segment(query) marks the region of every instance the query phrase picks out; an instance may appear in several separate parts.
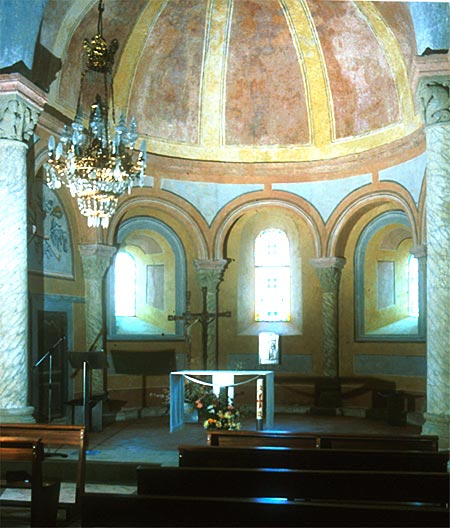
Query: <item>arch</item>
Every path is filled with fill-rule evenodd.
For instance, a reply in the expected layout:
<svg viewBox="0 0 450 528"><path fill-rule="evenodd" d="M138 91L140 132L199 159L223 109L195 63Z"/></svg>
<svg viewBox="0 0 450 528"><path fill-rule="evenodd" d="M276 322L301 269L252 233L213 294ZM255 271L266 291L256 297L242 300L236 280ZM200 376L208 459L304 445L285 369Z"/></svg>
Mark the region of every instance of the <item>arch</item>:
<svg viewBox="0 0 450 528"><path fill-rule="evenodd" d="M381 213L370 221L361 232L356 245L354 259L355 336L357 340L372 341L420 341L424 338L420 330L419 317L411 317L409 313L409 290L408 267L409 257L405 258L405 251L409 248L403 244L412 237L411 226L405 212L394 210ZM416 287L416 296L420 295L418 281ZM393 224L398 226L392 230ZM407 287L402 286L406 281Z"/></svg>
<svg viewBox="0 0 450 528"><path fill-rule="evenodd" d="M387 202L401 208L408 219L412 233L414 244L417 244L418 237L415 210L415 206L411 198L405 197L391 189L378 189L372 188L370 192L358 190L350 194L342 201L343 206L334 212L330 219L330 223L331 227L326 242L326 256L343 256L349 232L352 228L356 220L360 218L367 212L372 209L377 205ZM390 187L398 187L395 183Z"/></svg>
<svg viewBox="0 0 450 528"><path fill-rule="evenodd" d="M321 255L322 239L321 233L323 226L318 213L309 203L305 202L308 206L304 208L289 201L282 201L282 197L272 198L262 198L253 198L251 202L241 203L233 208L231 206L229 212L224 213L225 218L221 220L218 217L216 220L218 224L214 231L213 245L214 257L216 259L224 258L224 249L228 233L234 224L244 213L263 207L279 207L293 212L301 217L310 228L313 235L313 240L315 252L318 257ZM311 211L309 215L305 211L308 207Z"/></svg>
<svg viewBox="0 0 450 528"><path fill-rule="evenodd" d="M133 320L121 321L116 317L114 303L115 266L110 267L107 277L107 310L108 334L111 339L142 340L182 338L184 332L183 323L178 320L169 325L167 321L172 312L181 313L184 309L186 301L187 266L184 248L179 238L170 226L155 218L141 216L131 218L119 224L114 241L116 245L127 244L137 261L141 261L140 274L143 284L137 286L136 291L140 293L141 315ZM165 305L164 301L168 293L167 287L172 281L169 306ZM155 292L161 300L161 305L152 298ZM166 282L166 274L169 274L169 283ZM153 284L158 286L155 291L151 286ZM156 252L158 257L154 261ZM154 236L159 241L153 240Z"/></svg>
<svg viewBox="0 0 450 528"><path fill-rule="evenodd" d="M111 220L107 235L107 243L111 245L114 244L115 234L120 224L126 213L130 212L133 207L140 206L148 206L150 213L152 207L168 213L176 218L179 222L188 227L192 235L196 253L199 259L209 259L209 254L207 241L201 228L192 216L184 209L181 206L160 198L137 196L130 198L119 205L114 216Z"/></svg>

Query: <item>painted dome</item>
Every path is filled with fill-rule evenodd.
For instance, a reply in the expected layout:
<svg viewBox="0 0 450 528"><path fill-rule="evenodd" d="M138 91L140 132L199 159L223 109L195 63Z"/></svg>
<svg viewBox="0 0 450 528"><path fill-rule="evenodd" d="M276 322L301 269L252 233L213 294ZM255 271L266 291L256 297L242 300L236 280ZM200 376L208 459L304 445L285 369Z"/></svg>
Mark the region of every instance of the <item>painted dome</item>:
<svg viewBox="0 0 450 528"><path fill-rule="evenodd" d="M411 69L415 48L411 17L406 4L383 2L344 2L307 0L137 0L107 0L105 4L104 33L106 39L118 38L120 46L115 66L115 100L117 108L125 107L128 115L137 116L140 134L146 139L149 152L159 155L196 160L239 162L295 162L327 160L358 153L389 144L411 134L421 127L410 86ZM82 67L80 52L82 39L95 34L97 4L91 2L68 47L60 78L57 99L75 106L78 86L76 82Z"/></svg>

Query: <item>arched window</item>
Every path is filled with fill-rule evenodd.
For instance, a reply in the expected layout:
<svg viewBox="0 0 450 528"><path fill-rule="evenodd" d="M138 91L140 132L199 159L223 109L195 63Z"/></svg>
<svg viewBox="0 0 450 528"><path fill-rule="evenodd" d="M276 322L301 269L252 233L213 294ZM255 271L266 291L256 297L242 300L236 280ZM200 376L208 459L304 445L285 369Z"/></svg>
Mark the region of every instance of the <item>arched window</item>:
<svg viewBox="0 0 450 528"><path fill-rule="evenodd" d="M413 243L412 232L409 221L404 212L398 211L387 211L371 220L361 233L355 249L355 318L356 339L366 341L420 341L425 339L424 331L422 322L425 314L419 302L419 277L418 260L410 255Z"/></svg>
<svg viewBox="0 0 450 528"><path fill-rule="evenodd" d="M260 232L255 240L255 321L274 321L283 322L290 321L290 260L289 241L285 232L279 229L268 229Z"/></svg>
<svg viewBox="0 0 450 528"><path fill-rule="evenodd" d="M136 217L124 221L118 228L116 241L119 248L113 265L108 272L107 317L107 328L109 340L167 340L183 336L184 330L182 321L169 320L169 315L182 314L186 300L186 262L184 248L176 233L166 224L156 219L148 217Z"/></svg>
<svg viewBox="0 0 450 528"><path fill-rule="evenodd" d="M121 316L134 317L136 314L136 265L135 260L131 254L125 251L119 251L116 256L115 261L114 276L115 316Z"/></svg>

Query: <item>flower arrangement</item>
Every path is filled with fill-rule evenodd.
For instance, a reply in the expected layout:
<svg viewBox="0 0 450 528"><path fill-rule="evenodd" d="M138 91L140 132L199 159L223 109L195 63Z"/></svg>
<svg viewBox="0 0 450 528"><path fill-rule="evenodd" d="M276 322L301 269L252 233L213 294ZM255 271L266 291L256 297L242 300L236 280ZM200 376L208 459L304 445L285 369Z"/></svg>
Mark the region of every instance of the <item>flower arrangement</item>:
<svg viewBox="0 0 450 528"><path fill-rule="evenodd" d="M239 416L240 418L240 411L227 396L223 391L218 397L209 386L201 385L187 380L185 383L185 402L190 404L193 409L197 409L200 419L203 423L204 429L210 429L214 428L219 429L237 430L240 429Z"/></svg>
<svg viewBox="0 0 450 528"><path fill-rule="evenodd" d="M239 410L235 407L232 401L228 398L226 394L221 394L219 397L215 396L214 401L207 407L208 413L208 417L204 421L202 426L206 429L215 429L240 430L240 424L239 420L240 414Z"/></svg>
<svg viewBox="0 0 450 528"><path fill-rule="evenodd" d="M206 411L209 405L213 403L213 402L216 397L212 390L207 386L198 384L190 381L185 381L185 394L184 398L185 402L190 404L191 406L199 411Z"/></svg>

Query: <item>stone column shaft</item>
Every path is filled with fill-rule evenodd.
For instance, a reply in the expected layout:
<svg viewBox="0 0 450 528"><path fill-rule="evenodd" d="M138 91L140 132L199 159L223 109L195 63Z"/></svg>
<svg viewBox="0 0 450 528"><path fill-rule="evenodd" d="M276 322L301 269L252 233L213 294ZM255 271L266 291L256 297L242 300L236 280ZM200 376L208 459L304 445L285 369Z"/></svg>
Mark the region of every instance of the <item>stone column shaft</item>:
<svg viewBox="0 0 450 528"><path fill-rule="evenodd" d="M322 330L323 373L327 377L331 377L335 378L339 376L338 335L338 294L342 268L345 264L345 259L337 257L310 259L319 277L322 290L322 315L323 319Z"/></svg>
<svg viewBox="0 0 450 528"><path fill-rule="evenodd" d="M35 422L32 415L34 408L28 405L29 372L28 353L28 287L27 264L27 169L26 164L27 144L32 134L45 101L39 92L29 83L16 76L0 75L0 231L3 235L0 249L0 422Z"/></svg>
<svg viewBox="0 0 450 528"><path fill-rule="evenodd" d="M218 311L218 297L219 285L222 280L227 261L223 260L195 260L194 264L197 272L197 276L200 286L207 288L207 310L209 314L216 314ZM214 370L218 368L218 317L210 317L208 321L207 334L207 351L206 364L202 366L209 370Z"/></svg>
<svg viewBox="0 0 450 528"><path fill-rule="evenodd" d="M99 244L79 245L82 262L85 285L86 313L86 333L87 351L96 343L93 350L103 350L105 344L104 339L103 287L104 277L112 262L112 258L116 252L116 247ZM93 394L103 393L104 391L102 372L99 370L92 371L92 390Z"/></svg>
<svg viewBox="0 0 450 528"><path fill-rule="evenodd" d="M427 153L427 180L426 203L427 239L427 409L422 433L426 434L439 434L440 449L449 448L450 384L450 76L422 80L419 87L419 97L426 127Z"/></svg>
<svg viewBox="0 0 450 528"><path fill-rule="evenodd" d="M410 253L418 260L418 271L419 275L418 280L419 287L418 296L419 307L418 326L418 331L419 335L425 337L426 335L426 325L427 303L427 284L426 280L427 276L427 265L426 246L422 245L423 246L417 246L411 249Z"/></svg>

